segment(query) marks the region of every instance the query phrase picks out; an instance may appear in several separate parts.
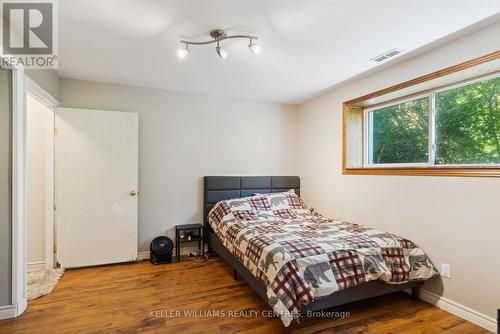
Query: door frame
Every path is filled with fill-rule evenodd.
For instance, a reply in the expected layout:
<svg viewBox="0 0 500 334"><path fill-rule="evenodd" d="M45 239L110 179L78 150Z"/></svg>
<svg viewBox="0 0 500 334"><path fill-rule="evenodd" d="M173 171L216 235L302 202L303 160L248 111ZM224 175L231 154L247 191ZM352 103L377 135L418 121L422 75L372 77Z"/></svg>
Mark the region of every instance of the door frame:
<svg viewBox="0 0 500 334"><path fill-rule="evenodd" d="M59 105L58 99L56 99L30 78L26 76L25 79L25 86L26 94L29 94L39 101L47 106L51 111L51 115L48 132L48 139L45 147L48 157L45 162L45 218L44 222L45 228L45 269L50 270L54 268L54 250L55 240L54 236L55 226L55 218L54 214L55 204L55 198L54 194L55 188L55 167L54 163L55 159L54 131L55 127L55 110Z"/></svg>
<svg viewBox="0 0 500 334"><path fill-rule="evenodd" d="M27 134L26 119L26 100L27 86L37 94L50 101L58 104L58 101L32 80L25 75L24 68L20 66L12 69L12 220L11 226L12 228L12 251L11 256L12 260L11 275L12 279L11 286L12 291L11 300L12 313L8 317L12 316L16 317L22 314L27 308L27 296L26 292L27 288L26 273L27 269L26 234L26 163L27 142L26 139Z"/></svg>
<svg viewBox="0 0 500 334"><path fill-rule="evenodd" d="M23 68L17 68L12 70L12 219L12 283L11 281L12 293L11 302L14 309L13 316L18 316L24 312L27 307L26 284L26 181L26 107L25 76Z"/></svg>

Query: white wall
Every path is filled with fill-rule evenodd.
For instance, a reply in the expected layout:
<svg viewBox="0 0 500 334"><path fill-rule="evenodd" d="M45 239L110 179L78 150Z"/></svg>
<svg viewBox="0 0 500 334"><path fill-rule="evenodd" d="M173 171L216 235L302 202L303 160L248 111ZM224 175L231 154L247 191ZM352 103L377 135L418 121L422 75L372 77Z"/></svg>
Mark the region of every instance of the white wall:
<svg viewBox="0 0 500 334"><path fill-rule="evenodd" d="M299 172L302 178L302 193L306 200L327 215L348 221L359 223L400 234L413 240L423 248L438 267L443 262L451 264L452 279L440 279L425 286L430 290L496 319L496 309L500 307L500 248L498 244L500 233L500 178L401 177L397 176L341 175L341 106L342 102L452 65L499 50L500 46L500 23L498 23L380 72L358 80L314 99L300 106L298 114Z"/></svg>
<svg viewBox="0 0 500 334"><path fill-rule="evenodd" d="M61 79L59 96L62 107L82 108L139 112L139 192L139 251L148 250L151 239L167 232L172 236L173 225L202 222L202 177L206 175L296 175L295 150L296 108L280 104L204 95L173 92L162 90L66 79Z"/></svg>
<svg viewBox="0 0 500 334"><path fill-rule="evenodd" d="M41 102L29 95L27 97L27 201L26 205L27 223L27 263L31 264L45 261L45 213L46 172L47 159L49 159L47 146L48 138L50 134L50 119L53 115L51 110Z"/></svg>
<svg viewBox="0 0 500 334"><path fill-rule="evenodd" d="M55 70L47 69L29 69L25 71L25 75L29 77L34 81L53 97L57 100L59 93L59 78Z"/></svg>

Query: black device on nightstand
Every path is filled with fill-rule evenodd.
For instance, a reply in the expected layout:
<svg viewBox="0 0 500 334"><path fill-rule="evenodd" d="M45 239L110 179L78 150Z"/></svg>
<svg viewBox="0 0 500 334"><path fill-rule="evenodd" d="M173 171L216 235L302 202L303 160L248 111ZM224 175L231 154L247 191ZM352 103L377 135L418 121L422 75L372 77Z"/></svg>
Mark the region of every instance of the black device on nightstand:
<svg viewBox="0 0 500 334"><path fill-rule="evenodd" d="M203 226L200 224L185 224L183 225L176 225L175 228L176 247L176 251L177 261L180 261L180 252L181 244L187 242L193 242L198 241L198 248L201 249L203 259L204 257L204 253L203 230Z"/></svg>

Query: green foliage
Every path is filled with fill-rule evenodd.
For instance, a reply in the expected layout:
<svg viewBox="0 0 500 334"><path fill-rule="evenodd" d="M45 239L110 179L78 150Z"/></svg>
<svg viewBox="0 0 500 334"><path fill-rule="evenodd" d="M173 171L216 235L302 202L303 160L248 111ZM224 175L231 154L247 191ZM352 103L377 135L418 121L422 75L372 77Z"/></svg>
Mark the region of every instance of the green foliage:
<svg viewBox="0 0 500 334"><path fill-rule="evenodd" d="M500 77L448 90L436 94L436 164L500 164ZM378 164L383 163L416 163L428 161L429 132L429 98L419 99L380 109L369 114L370 119L373 123L373 155L370 163Z"/></svg>
<svg viewBox="0 0 500 334"><path fill-rule="evenodd" d="M429 102L427 98L419 99L380 109L369 114L373 119L373 159L370 163L403 163L428 162L428 146Z"/></svg>
<svg viewBox="0 0 500 334"><path fill-rule="evenodd" d="M436 107L437 139L436 164L478 164L500 163L500 77L453 89L436 94Z"/></svg>

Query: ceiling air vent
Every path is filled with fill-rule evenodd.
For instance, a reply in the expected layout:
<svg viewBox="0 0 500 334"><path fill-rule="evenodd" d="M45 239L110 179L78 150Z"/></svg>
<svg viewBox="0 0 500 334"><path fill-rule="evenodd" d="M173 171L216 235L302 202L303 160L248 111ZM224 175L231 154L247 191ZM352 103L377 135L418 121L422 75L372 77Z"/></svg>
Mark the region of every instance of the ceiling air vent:
<svg viewBox="0 0 500 334"><path fill-rule="evenodd" d="M377 62L382 62L386 60L394 57L402 53L404 51L400 49L393 49L386 52L371 59L370 60Z"/></svg>

